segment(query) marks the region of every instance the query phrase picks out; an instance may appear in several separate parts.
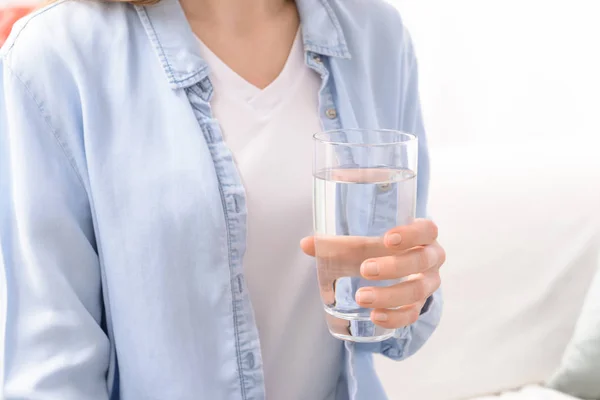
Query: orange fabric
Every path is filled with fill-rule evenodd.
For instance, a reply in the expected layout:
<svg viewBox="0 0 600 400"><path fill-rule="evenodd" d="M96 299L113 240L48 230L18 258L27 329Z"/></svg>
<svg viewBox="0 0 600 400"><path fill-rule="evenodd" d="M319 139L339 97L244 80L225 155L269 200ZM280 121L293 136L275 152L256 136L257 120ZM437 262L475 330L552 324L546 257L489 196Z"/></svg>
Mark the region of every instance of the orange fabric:
<svg viewBox="0 0 600 400"><path fill-rule="evenodd" d="M8 8L0 9L0 46L4 43L10 33L13 25L16 21L29 13L34 7L10 7Z"/></svg>

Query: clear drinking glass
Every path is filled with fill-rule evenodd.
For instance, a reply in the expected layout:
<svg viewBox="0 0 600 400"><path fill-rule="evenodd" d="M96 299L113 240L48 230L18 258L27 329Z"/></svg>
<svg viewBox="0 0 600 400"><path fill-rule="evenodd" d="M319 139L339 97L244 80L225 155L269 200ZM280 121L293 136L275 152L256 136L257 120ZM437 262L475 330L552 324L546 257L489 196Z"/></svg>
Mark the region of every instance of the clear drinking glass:
<svg viewBox="0 0 600 400"><path fill-rule="evenodd" d="M390 286L401 280L369 281L361 278L360 266L366 259L383 255L383 235L392 228L411 223L415 218L418 142L414 135L392 130L366 130L350 129L324 132L314 135L315 146L313 175L314 179L314 225L316 241L316 255L319 286L330 332L339 339L357 342L378 342L393 336L394 331L377 326L370 319L371 309L360 308L355 301L356 291L362 287Z"/></svg>

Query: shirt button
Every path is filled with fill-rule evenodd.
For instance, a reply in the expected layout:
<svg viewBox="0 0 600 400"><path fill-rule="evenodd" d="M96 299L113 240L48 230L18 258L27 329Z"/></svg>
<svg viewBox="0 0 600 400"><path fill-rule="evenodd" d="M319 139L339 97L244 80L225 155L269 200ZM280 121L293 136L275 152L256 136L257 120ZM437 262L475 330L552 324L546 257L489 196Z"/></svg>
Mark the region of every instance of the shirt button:
<svg viewBox="0 0 600 400"><path fill-rule="evenodd" d="M250 352L246 354L245 359L246 364L249 369L253 369L255 366L255 358L253 353Z"/></svg>
<svg viewBox="0 0 600 400"><path fill-rule="evenodd" d="M315 55L314 54L313 59L316 63L321 64L322 62L322 60L320 56L319 55Z"/></svg>
<svg viewBox="0 0 600 400"><path fill-rule="evenodd" d="M337 116L337 112L335 108L330 108L326 110L325 115L330 119L335 119Z"/></svg>
<svg viewBox="0 0 600 400"><path fill-rule="evenodd" d="M379 184L378 187L379 191L383 193L388 192L391 188L392 187L391 183L381 183L383 184Z"/></svg>

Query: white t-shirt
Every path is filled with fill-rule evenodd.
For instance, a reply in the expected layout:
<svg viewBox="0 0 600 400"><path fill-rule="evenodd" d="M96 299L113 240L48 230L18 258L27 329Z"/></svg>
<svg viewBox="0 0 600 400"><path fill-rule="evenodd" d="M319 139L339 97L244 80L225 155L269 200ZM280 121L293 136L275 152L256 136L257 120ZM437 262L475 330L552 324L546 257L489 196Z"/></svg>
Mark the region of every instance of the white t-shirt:
<svg viewBox="0 0 600 400"><path fill-rule="evenodd" d="M314 264L299 248L300 239L312 233L312 134L322 129L318 113L318 95L321 83L320 77L305 65L302 41L298 34L282 72L269 86L262 90L249 83L232 70L204 45L200 43L201 53L211 69L210 77L215 90L211 105L215 117L220 123L225 140L233 154L246 190L248 215L247 251L244 260L244 270L254 309L261 342L267 398L274 400L332 400L340 372L343 347L341 342L331 337L328 331L319 295Z"/></svg>

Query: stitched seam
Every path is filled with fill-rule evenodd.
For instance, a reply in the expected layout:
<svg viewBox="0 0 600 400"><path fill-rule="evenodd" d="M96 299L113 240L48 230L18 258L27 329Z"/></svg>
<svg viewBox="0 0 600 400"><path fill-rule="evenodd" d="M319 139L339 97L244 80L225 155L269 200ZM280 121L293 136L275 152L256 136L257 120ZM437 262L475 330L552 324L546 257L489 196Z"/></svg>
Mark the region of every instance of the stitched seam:
<svg viewBox="0 0 600 400"><path fill-rule="evenodd" d="M155 43L159 50L159 57L162 64L166 68L169 75L169 78L172 83L177 83L173 70L169 62L163 47L159 39L153 24L149 17L146 8L139 6L135 6L139 10L141 16L148 25L150 32L151 40Z"/></svg>
<svg viewBox="0 0 600 400"><path fill-rule="evenodd" d="M11 66L5 64L6 68L11 74L22 86L25 91L37 107L40 114L45 123L52 133L57 143L63 152L69 163L76 175L80 184L88 196L89 198L89 194L81 174L79 171L71 154L61 139L57 131L51 123L49 116L44 113L42 105L36 98L32 91L25 83L10 67Z"/></svg>
<svg viewBox="0 0 600 400"><path fill-rule="evenodd" d="M338 46L335 48L318 44L310 40L306 40L305 45L305 50L311 51L323 55L344 58L352 58L351 54L344 48L343 44Z"/></svg>
<svg viewBox="0 0 600 400"><path fill-rule="evenodd" d="M147 24L149 28L149 33L151 41L157 45L159 52L159 58L164 69L166 69L169 76L169 81L173 84L180 85L188 81L193 80L196 76L205 72L206 67L184 78L177 79L174 70L169 62L161 42L160 41L156 32L156 30L149 17L146 9L137 5L136 7L139 11L141 17Z"/></svg>
<svg viewBox="0 0 600 400"><path fill-rule="evenodd" d="M201 90L197 88L197 85L193 85L195 86L192 86L188 89L190 90L196 95L201 98L202 98L202 94Z"/></svg>
<svg viewBox="0 0 600 400"><path fill-rule="evenodd" d="M68 0L61 0L54 4L31 14L23 25L16 34L10 45L5 51L4 57L6 57L10 51L11 51L19 37L26 27L32 20L50 10L63 3Z"/></svg>
<svg viewBox="0 0 600 400"><path fill-rule="evenodd" d="M192 94L197 96L200 97L196 91L194 90L194 86L192 86L190 87L183 90L185 90L187 95L189 96L189 92L193 93ZM191 105L193 109L201 113L203 113L202 112L201 108L197 106L194 102L190 102Z"/></svg>
<svg viewBox="0 0 600 400"><path fill-rule="evenodd" d="M243 373L243 367L241 359L242 355L239 340L238 313L239 311L236 304L236 296L233 281L234 277L231 275L231 281L232 303L234 324L236 351L237 356L238 372L243 399L247 399L246 388ZM232 250L231 232L231 228L225 199L225 195L221 178L217 172L217 177L219 184L219 189L221 197L225 220L227 233L228 251L228 260L230 272L233 272L232 265L231 248Z"/></svg>
<svg viewBox="0 0 600 400"><path fill-rule="evenodd" d="M204 74L207 68L208 67L205 67L196 72L191 75L184 78L178 79L173 79L172 82L176 84L182 84L190 80L191 80L195 79L197 75Z"/></svg>
<svg viewBox="0 0 600 400"><path fill-rule="evenodd" d="M231 235L231 224L225 198L225 193L221 176L217 170L216 174L223 210L223 214L225 222L227 238L227 249L228 263L230 274L230 278L232 301L232 309L235 338L236 356L238 368L238 377L240 381L240 386L242 393L242 398L247 400L247 393L243 370L242 359L242 353L239 341L240 336L238 322L239 324L239 318L238 314L240 311L235 303L237 303L234 285L233 264L231 250L233 247ZM209 147L211 155L214 161L215 154L214 145L211 140ZM202 131L205 136L207 135L212 136L212 133L205 132L207 128L203 127Z"/></svg>
<svg viewBox="0 0 600 400"><path fill-rule="evenodd" d="M306 44L306 50L312 51L323 55L329 55L339 57L343 57L347 55L349 53L346 53L342 50L332 49L331 47L327 47L320 45L313 43L315 42L307 41Z"/></svg>
<svg viewBox="0 0 600 400"><path fill-rule="evenodd" d="M327 0L320 0L322 4L327 11L329 15L329 17L337 31L339 36L343 53L349 55L349 51L348 50L347 45L343 31L335 13L333 9Z"/></svg>

